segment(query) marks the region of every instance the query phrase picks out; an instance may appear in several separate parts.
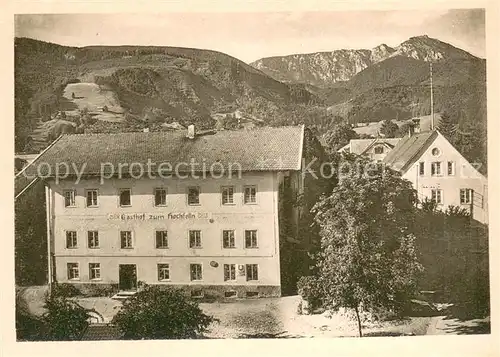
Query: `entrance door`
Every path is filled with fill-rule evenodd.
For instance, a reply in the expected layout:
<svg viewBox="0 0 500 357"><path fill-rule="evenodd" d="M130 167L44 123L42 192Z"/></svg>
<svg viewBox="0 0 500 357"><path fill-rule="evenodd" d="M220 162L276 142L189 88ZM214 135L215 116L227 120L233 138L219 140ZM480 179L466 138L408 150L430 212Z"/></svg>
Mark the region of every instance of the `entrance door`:
<svg viewBox="0 0 500 357"><path fill-rule="evenodd" d="M136 266L135 264L119 264L119 290L137 290L137 285Z"/></svg>

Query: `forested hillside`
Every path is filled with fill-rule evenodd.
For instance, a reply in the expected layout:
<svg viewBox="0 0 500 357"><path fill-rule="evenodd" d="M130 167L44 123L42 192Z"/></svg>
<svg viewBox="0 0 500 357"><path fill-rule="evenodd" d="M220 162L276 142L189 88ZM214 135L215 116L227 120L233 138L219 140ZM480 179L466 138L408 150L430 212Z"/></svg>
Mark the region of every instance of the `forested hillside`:
<svg viewBox="0 0 500 357"><path fill-rule="evenodd" d="M108 132L142 130L147 127L151 130L170 130L194 123L200 128L226 127L237 129L245 119L255 125L286 125L305 124L321 135L343 123L350 124L388 120L402 120L430 114L430 70L429 61L433 61L434 109L436 113L445 113L457 133L474 132L478 142L465 148L463 154L470 159L486 162L486 61L440 41L423 36L412 38L393 49L383 46L372 50L369 64L358 68L344 80L328 85L306 83L300 79L281 82L233 57L214 51L171 47L117 46L67 47L25 38L15 38L15 79L16 151L39 150L28 145L38 133L55 127L60 119L75 126L65 125L65 132ZM106 105L92 109L81 108L86 99L72 93L73 99L66 88L87 85L88 89L96 87L103 93L94 93L97 101L111 100L119 112L115 112ZM50 129L54 132L36 139L46 144L63 130ZM95 110L105 111L117 119L112 121L99 120L103 115ZM343 53L343 61L356 60Z"/></svg>

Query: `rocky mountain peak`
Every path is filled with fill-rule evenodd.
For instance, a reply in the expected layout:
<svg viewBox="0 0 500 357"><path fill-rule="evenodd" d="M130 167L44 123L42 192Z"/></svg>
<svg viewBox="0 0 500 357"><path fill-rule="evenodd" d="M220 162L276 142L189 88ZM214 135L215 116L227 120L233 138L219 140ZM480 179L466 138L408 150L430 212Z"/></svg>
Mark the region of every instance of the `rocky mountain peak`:
<svg viewBox="0 0 500 357"><path fill-rule="evenodd" d="M413 58L418 60L429 61L433 62L446 59L473 59L476 57L469 53L439 40L425 35L413 37L405 41L396 47L396 51L394 55L400 55Z"/></svg>
<svg viewBox="0 0 500 357"><path fill-rule="evenodd" d="M289 56L263 58L250 64L276 79L285 82L305 83L321 87L349 80L355 75L372 65L383 61L389 58L397 56L409 57L417 60L434 62L451 59L463 59L468 60L477 58L467 52L439 40L432 38L427 35L423 35L410 38L394 48L383 43L371 49L346 49Z"/></svg>
<svg viewBox="0 0 500 357"><path fill-rule="evenodd" d="M383 44L380 45L376 47L371 50L371 58L373 63L375 63L383 60L387 58L392 55L395 51L395 49L383 43Z"/></svg>

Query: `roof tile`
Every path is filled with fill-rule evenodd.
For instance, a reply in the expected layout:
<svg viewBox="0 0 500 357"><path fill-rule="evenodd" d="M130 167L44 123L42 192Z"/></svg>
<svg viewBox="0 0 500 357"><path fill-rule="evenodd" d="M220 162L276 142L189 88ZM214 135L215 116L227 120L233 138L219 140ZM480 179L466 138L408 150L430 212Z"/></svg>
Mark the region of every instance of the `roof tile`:
<svg viewBox="0 0 500 357"><path fill-rule="evenodd" d="M228 169L247 171L267 171L300 170L304 130L303 126L273 128L269 127L235 131L227 130L197 136L193 139L186 138L186 131L168 132L141 132L106 134L82 134L64 135L36 160L37 165L32 165L25 170L28 175L35 175L38 168L40 175L53 178L57 164L60 168L60 173L66 173L66 168L62 165L68 165L70 176L83 168L83 174L91 175L117 173L119 163L125 165L122 170L122 174L139 173L141 166L146 172L150 171L157 172L159 165L163 163L163 169L178 166L179 172L191 171L191 162L194 162L194 171L202 171ZM148 168L148 162L153 163Z"/></svg>
<svg viewBox="0 0 500 357"><path fill-rule="evenodd" d="M423 153L437 136L437 131L429 131L427 132L417 133L410 136L406 136L402 138L383 160L384 163L398 171L404 171L418 158L419 154Z"/></svg>

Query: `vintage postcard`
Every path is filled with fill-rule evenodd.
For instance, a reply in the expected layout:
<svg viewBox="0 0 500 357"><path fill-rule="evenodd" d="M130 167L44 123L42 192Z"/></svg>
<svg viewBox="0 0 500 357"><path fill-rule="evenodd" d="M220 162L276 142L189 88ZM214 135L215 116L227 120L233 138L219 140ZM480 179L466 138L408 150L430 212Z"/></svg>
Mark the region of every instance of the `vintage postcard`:
<svg viewBox="0 0 500 357"><path fill-rule="evenodd" d="M64 341L138 345L146 351L149 343L196 340L258 343L269 342L299 346L322 341L365 345L377 341L389 351L392 343L417 346L458 335L475 335L482 352L494 353L492 340L491 223L493 224L491 129L490 54L496 51L487 47L487 21L490 9L486 5L464 6L442 3L440 7L314 8L210 11L203 7L172 11L161 5L158 12L129 11L116 7L114 11L16 11L13 15L14 34L9 45L14 55L13 113L15 160L13 261L15 298L15 345L37 351L42 341L55 348ZM262 352L279 355L279 349Z"/></svg>

